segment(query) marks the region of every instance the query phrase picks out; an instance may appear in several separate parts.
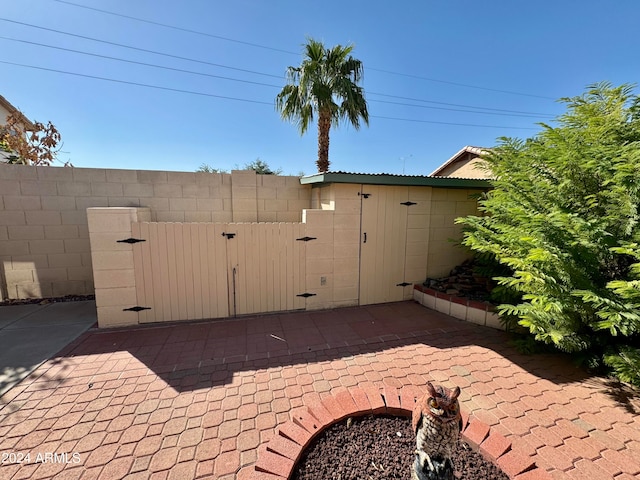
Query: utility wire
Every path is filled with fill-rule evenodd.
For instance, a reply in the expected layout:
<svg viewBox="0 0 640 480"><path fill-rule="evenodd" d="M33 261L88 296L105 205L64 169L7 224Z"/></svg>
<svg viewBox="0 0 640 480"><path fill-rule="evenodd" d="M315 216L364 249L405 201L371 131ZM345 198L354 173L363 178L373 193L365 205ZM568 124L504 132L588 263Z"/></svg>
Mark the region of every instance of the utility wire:
<svg viewBox="0 0 640 480"><path fill-rule="evenodd" d="M228 69L264 76L282 79L282 76L258 72L251 70L228 66L201 60L155 51L109 41L71 33L26 23L0 17L0 21L3 21L38 29L92 41L143 52L198 63Z"/></svg>
<svg viewBox="0 0 640 480"><path fill-rule="evenodd" d="M556 99L552 97L526 93L504 90L485 87L477 86L455 82L436 79L410 74L395 72L392 71L368 67L368 69L392 75L407 77L439 83L481 90L514 95L538 98L555 101Z"/></svg>
<svg viewBox="0 0 640 480"><path fill-rule="evenodd" d="M430 103L451 106L467 108L471 108L495 111L504 112L525 114L529 115L544 116L553 116L545 113L535 112L531 112L514 110L506 109L501 109L489 107L483 107L452 103L429 100L422 99L381 93L377 92L372 92L367 90L367 94L391 98L395 98L404 100L408 100L417 102Z"/></svg>
<svg viewBox="0 0 640 480"><path fill-rule="evenodd" d="M190 74L239 82L270 87L281 88L281 86L277 85L234 78L183 69L136 61L105 55L88 52L51 45L34 42L26 40L0 36L0 39L23 43L34 45L47 48L65 51L100 58L122 62L149 67Z"/></svg>
<svg viewBox="0 0 640 480"><path fill-rule="evenodd" d="M469 124L461 123L457 123L425 120L413 119L400 118L374 115L370 115L369 118L375 118L391 120L400 121L410 122L425 123L447 125L463 126L474 127L509 129L530 130L536 130L536 128L530 127L499 126L493 125Z"/></svg>
<svg viewBox="0 0 640 480"><path fill-rule="evenodd" d="M75 72L71 72L54 69L38 66L28 65L5 61L0 60L0 63L10 65L46 71L69 75L106 81L143 87L189 94L216 98L239 101L250 103L269 105L273 106L274 102L269 102L233 97L219 95L206 93L174 88L129 81L110 78L85 74Z"/></svg>
<svg viewBox="0 0 640 480"><path fill-rule="evenodd" d="M29 65L0 60L0 64L3 64L45 71L80 77L136 86L155 89L195 95L209 97L273 106L274 102L269 102L226 96L175 88L167 87L104 77L54 69L39 66ZM508 129L532 130L535 128L527 127L520 127L491 125L471 124L448 122L422 120L370 115L370 117L375 118L400 121L460 126Z"/></svg>
<svg viewBox="0 0 640 480"><path fill-rule="evenodd" d="M30 41L26 40L0 36L0 39L22 43L84 55L132 64L189 74L238 82L275 88L281 88L281 85L277 85L240 79L177 68L126 59L105 55ZM504 116L527 117L552 117L552 115L532 112L513 111L507 110L456 104L403 97L373 92L368 92L374 95L403 99L427 103L432 103L467 108L490 110L490 112L469 110L454 108L439 107L381 100L370 99L369 102L383 103L418 108L422 108L469 113Z"/></svg>
<svg viewBox="0 0 640 480"><path fill-rule="evenodd" d="M84 5L64 0L52 0L56 2L101 13L145 23L171 29L218 39L259 48L295 55L299 55L300 53L268 46L225 37L204 32L185 28L118 13ZM392 75L408 77L432 82L452 85L462 87L513 95L525 96L550 100L557 100L552 97L506 90L484 87L462 83L443 80L426 77L371 67L367 68L371 70Z"/></svg>
<svg viewBox="0 0 640 480"><path fill-rule="evenodd" d="M299 53L268 46L249 42L195 30L176 26L131 16L75 3L63 0L52 0L61 3L114 16L162 27L194 34L213 38L226 41L269 50L295 55L299 55Z"/></svg>
<svg viewBox="0 0 640 480"><path fill-rule="evenodd" d="M440 110L460 112L469 113L489 115L506 116L517 117L536 118L540 117L538 115L524 114L509 113L495 112L486 112L463 109L450 108L444 107L440 107L424 105L419 105L407 103L381 100L369 100L369 102L373 102L412 107L417 108L422 108ZM544 116L551 117L551 115L546 115Z"/></svg>

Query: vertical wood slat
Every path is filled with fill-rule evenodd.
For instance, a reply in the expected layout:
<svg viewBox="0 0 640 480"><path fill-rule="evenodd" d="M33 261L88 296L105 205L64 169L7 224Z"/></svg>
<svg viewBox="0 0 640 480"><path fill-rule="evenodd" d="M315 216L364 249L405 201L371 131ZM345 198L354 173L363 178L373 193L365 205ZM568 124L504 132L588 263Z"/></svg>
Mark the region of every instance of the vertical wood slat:
<svg viewBox="0 0 640 480"><path fill-rule="evenodd" d="M292 310L295 296L294 292L295 288L294 282L297 280L294 275L294 263L295 239L293 236L295 232L293 224L281 224L280 232L281 240L285 243L286 249L285 255L286 267L286 271L285 278L283 278L283 284L286 285L286 289L284 301L284 310Z"/></svg>
<svg viewBox="0 0 640 480"><path fill-rule="evenodd" d="M227 270L228 272L226 245L224 237L222 237L225 227L224 225L210 224L207 227L207 239L208 261L207 266L209 281L209 297L212 318L228 317L230 315L229 304L227 280Z"/></svg>
<svg viewBox="0 0 640 480"><path fill-rule="evenodd" d="M295 284L297 290L294 294L294 309L303 309L306 305L306 299L303 297L298 297L297 294L306 292L306 242L302 241L296 241L295 243L298 251L296 256L297 262L297 267L296 271L297 277ZM301 223L297 225L298 231L295 238L302 238L306 236L306 224Z"/></svg>
<svg viewBox="0 0 640 480"><path fill-rule="evenodd" d="M254 256L254 241L253 243L254 224L243 224L241 241L238 246L239 252L239 256L238 260L242 267L240 270L241 274L240 283L238 287L242 292L242 306L240 311L243 313L252 313L256 312L253 300L254 295L258 293L258 288L255 270L259 263L255 261Z"/></svg>
<svg viewBox="0 0 640 480"><path fill-rule="evenodd" d="M274 286L276 282L276 268L278 260L277 256L273 254L275 242L273 229L263 229L265 240L264 249L261 257L267 259L264 265L264 282L270 286L265 289L267 302L266 305L266 311L277 311L277 302L274 293Z"/></svg>
<svg viewBox="0 0 640 480"><path fill-rule="evenodd" d="M178 296L178 273L176 263L176 240L173 232L174 228L172 223L162 223L158 225L158 232L160 235L160 242L163 247L161 251L166 260L166 267L168 271L168 276L163 277L163 289L169 301L169 316L168 320L176 319L180 318L180 309L178 305L179 301Z"/></svg>
<svg viewBox="0 0 640 480"><path fill-rule="evenodd" d="M246 314L251 312L247 309L247 301L246 276L244 271L247 265L244 258L245 250L245 243L247 238L246 229L246 225L242 224L236 224L232 230L236 233L235 237L227 242L231 247L234 261L235 273L231 272L232 278L232 288L235 288L236 315L241 314Z"/></svg>
<svg viewBox="0 0 640 480"><path fill-rule="evenodd" d="M159 303L162 307L160 311L161 315L157 320L162 321L167 321L172 319L172 300L169 293L171 292L170 284L170 280L175 278L175 274L171 275L170 265L167 252L168 248L167 239L166 224L156 224L157 229L155 242L152 248L156 252L157 270L157 282L154 282L156 286L155 290L159 296Z"/></svg>
<svg viewBox="0 0 640 480"><path fill-rule="evenodd" d="M207 267L209 261L208 257L207 224L197 224L197 243L199 248L200 262L200 274L199 283L201 290L202 299L201 300L202 318L214 318L212 313L210 297L209 293L211 289L209 281L209 276Z"/></svg>
<svg viewBox="0 0 640 480"><path fill-rule="evenodd" d="M133 253L134 272L136 289L136 300L135 305L144 306L146 305L146 297L144 289L144 270L142 256L142 248L135 248L134 244L132 249ZM133 238L146 238L142 235L140 223L136 222L132 224L132 234ZM146 319L146 310L138 312L138 323L144 323Z"/></svg>
<svg viewBox="0 0 640 480"><path fill-rule="evenodd" d="M189 226L191 237L191 247L193 270L193 281L194 319L200 319L205 318L204 313L203 304L204 298L208 295L203 291L201 282L202 254L200 247L199 224L190 224Z"/></svg>
<svg viewBox="0 0 640 480"><path fill-rule="evenodd" d="M156 313L154 309L155 302L154 298L153 277L151 257L151 250L149 246L150 232L150 227L149 223L145 222L140 224L140 230L141 238L146 239L145 246L138 250L142 259L143 269L143 275L144 281L143 286L145 293L145 306L151 308L151 310L145 310L140 318L141 323L151 322L155 320Z"/></svg>
<svg viewBox="0 0 640 480"><path fill-rule="evenodd" d="M152 304L147 305L152 309L147 315L146 320L150 322L160 319L162 306L161 301L161 292L158 288L154 288L154 284L159 281L158 264L156 260L157 250L157 223L146 223L147 236L146 239L147 240L143 255L145 263L145 273L149 269L150 275L148 279L145 275L145 287L148 293L151 288L151 294L147 294L147 299L152 300Z"/></svg>
<svg viewBox="0 0 640 480"><path fill-rule="evenodd" d="M258 234L256 249L258 258L264 259L264 261L260 262L258 268L259 273L258 274L260 280L261 286L256 294L261 311L269 311L269 284L270 284L267 272L269 271L268 266L272 259L267 258L267 246L266 246L268 235L267 229L258 229L257 235Z"/></svg>
<svg viewBox="0 0 640 480"><path fill-rule="evenodd" d="M192 320L196 318L195 313L195 298L194 277L195 263L197 263L198 259L193 257L191 241L191 224L182 224L180 225L182 232L182 242L184 257L184 275L183 277L185 288L186 319Z"/></svg>
<svg viewBox="0 0 640 480"><path fill-rule="evenodd" d="M173 248L168 252L175 266L177 290L177 318L182 320L187 319L186 296L186 288L184 279L185 275L184 260L184 249L181 224L171 223L170 222L167 236L173 240Z"/></svg>
<svg viewBox="0 0 640 480"><path fill-rule="evenodd" d="M276 232L278 240L280 267L280 273L278 283L280 286L278 293L280 298L280 310L285 311L287 308L287 299L290 288L290 282L288 276L288 265L289 261L287 257L289 253L289 248L287 234L287 224L280 224Z"/></svg>

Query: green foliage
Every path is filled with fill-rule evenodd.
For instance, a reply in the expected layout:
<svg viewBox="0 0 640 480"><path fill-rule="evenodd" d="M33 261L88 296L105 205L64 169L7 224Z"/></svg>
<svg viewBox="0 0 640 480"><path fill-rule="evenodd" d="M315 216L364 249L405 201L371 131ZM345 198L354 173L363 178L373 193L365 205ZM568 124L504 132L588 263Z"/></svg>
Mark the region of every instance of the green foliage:
<svg viewBox="0 0 640 480"><path fill-rule="evenodd" d="M342 121L346 121L359 130L361 118L367 126L369 117L363 88L357 84L362 80L363 68L361 61L354 58L350 55L354 47L337 45L328 49L320 42L310 38L304 46L304 59L299 67L290 66L287 70L288 83L276 97L276 108L281 114L281 118L297 124L301 135L305 133L314 120L315 115L318 119L318 156L317 165L319 173L328 171L329 130L331 126L336 126Z"/></svg>
<svg viewBox="0 0 640 480"><path fill-rule="evenodd" d="M482 215L457 219L465 228L464 244L475 251L494 258L504 271L494 278L502 289L503 301L498 308L501 314L514 318L538 340L569 352L580 352L593 364L607 364L622 379L640 385L640 363L636 347L640 333L640 130L640 100L629 85L614 87L606 83L589 86L584 95L560 100L567 105L567 112L557 118L557 126L542 125L543 131L527 141L502 137L498 146L484 157L496 178L491 191L479 202Z"/></svg>
<svg viewBox="0 0 640 480"><path fill-rule="evenodd" d="M616 375L620 380L640 386L640 349L625 346L621 348L616 352L605 355L604 362L613 369Z"/></svg>
<svg viewBox="0 0 640 480"><path fill-rule="evenodd" d="M228 171L223 169L215 168L205 163L204 163L199 166L199 167L196 171L196 172L207 173L228 173Z"/></svg>
<svg viewBox="0 0 640 480"><path fill-rule="evenodd" d="M272 170L268 164L259 158L258 157L255 161L245 164L244 169L247 170L254 170L257 174L268 175L282 175L282 169Z"/></svg>

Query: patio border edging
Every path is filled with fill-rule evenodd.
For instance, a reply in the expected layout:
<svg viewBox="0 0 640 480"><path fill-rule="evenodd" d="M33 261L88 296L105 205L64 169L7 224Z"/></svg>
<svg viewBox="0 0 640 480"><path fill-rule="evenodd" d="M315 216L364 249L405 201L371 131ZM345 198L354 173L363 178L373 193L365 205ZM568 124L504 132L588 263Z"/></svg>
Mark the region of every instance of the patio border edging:
<svg viewBox="0 0 640 480"><path fill-rule="evenodd" d="M385 385L381 387L356 387L340 389L335 395L323 398L318 393L308 395L310 405L292 410L291 419L277 429L276 435L258 449L257 461L249 476L250 480L277 480L288 479L305 449L318 434L330 426L348 417L372 414L386 414L410 417L415 403L424 393L416 386L405 386L399 389ZM510 441L498 432L492 431L490 426L474 418L470 418L467 412L462 411L463 430L461 434L464 441L490 461L494 463L513 480L552 480L551 476L544 470L536 466L531 457L514 450Z"/></svg>
<svg viewBox="0 0 640 480"><path fill-rule="evenodd" d="M465 321L480 325L502 330L505 330L498 315L494 310L493 305L488 303L456 296L437 291L415 283L413 293L413 299L422 305L426 307Z"/></svg>

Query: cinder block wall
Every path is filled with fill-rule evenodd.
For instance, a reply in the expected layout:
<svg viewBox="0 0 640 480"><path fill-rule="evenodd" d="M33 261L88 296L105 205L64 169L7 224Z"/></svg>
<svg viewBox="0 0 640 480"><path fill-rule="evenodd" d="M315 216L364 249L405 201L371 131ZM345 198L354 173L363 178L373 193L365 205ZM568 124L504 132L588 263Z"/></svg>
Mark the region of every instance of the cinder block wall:
<svg viewBox="0 0 640 480"><path fill-rule="evenodd" d="M432 191L428 241L427 277L436 278L448 275L453 267L460 264L472 255L464 248L456 248L452 241L462 240L462 227L455 224L455 218L478 214L477 201L474 196L480 194L482 190L454 189L434 188Z"/></svg>
<svg viewBox="0 0 640 480"><path fill-rule="evenodd" d="M315 296L307 298L306 308L310 310L358 305L359 299L359 259L360 229L360 199L357 194L362 186L358 184L332 184L313 189L313 210L305 210L304 215L307 235L317 239L309 242L306 247L306 286L308 291L313 291Z"/></svg>
<svg viewBox="0 0 640 480"><path fill-rule="evenodd" d="M0 169L0 299L35 298L94 293L94 289L86 209L90 207L150 207L151 221L202 222L281 222L301 222L303 209L311 207L311 187L299 183L298 177L257 175L252 171L234 171L230 174L51 167L37 167L1 164Z"/></svg>

